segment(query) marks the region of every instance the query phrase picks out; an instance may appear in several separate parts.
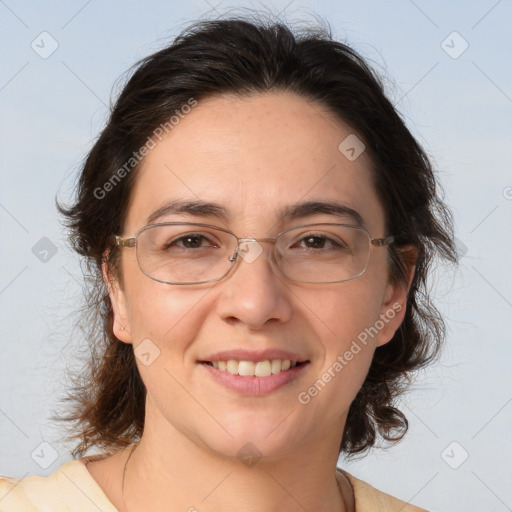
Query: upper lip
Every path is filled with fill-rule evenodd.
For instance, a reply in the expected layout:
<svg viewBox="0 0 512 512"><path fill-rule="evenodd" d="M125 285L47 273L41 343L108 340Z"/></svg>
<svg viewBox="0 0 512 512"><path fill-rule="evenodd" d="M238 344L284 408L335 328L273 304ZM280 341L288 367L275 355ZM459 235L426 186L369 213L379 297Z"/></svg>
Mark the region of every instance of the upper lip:
<svg viewBox="0 0 512 512"><path fill-rule="evenodd" d="M271 349L255 351L251 351L246 349L236 349L230 350L221 351L206 357L199 362L210 362L234 360L241 361L250 361L255 362L259 361L276 359L285 360L289 360L293 362L305 362L309 360L301 356L285 350L275 349Z"/></svg>

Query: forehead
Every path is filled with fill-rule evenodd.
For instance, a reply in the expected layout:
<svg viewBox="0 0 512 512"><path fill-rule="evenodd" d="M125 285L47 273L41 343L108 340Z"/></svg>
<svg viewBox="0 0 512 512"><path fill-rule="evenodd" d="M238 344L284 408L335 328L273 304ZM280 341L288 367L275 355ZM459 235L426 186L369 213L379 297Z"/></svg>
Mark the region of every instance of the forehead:
<svg viewBox="0 0 512 512"><path fill-rule="evenodd" d="M353 130L318 104L289 93L266 93L245 97L227 95L200 101L188 114L182 116L169 133L150 150L137 173L125 224L125 232L133 232L146 224L154 212L172 201L214 202L224 208L229 228L247 230L267 236L267 228L277 227L283 210L297 203L325 201L341 203L361 214L370 232L381 231L384 225L382 208L375 193L372 177L372 163L365 152L355 159L345 151L346 141L356 141Z"/></svg>

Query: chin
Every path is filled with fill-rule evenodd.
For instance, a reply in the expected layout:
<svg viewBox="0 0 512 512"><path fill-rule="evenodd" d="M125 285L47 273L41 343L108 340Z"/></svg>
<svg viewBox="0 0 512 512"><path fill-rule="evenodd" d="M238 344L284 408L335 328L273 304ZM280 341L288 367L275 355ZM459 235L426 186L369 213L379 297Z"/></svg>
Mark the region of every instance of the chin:
<svg viewBox="0 0 512 512"><path fill-rule="evenodd" d="M223 421L221 417L216 419L223 427L211 428L206 435L200 435L203 445L213 452L222 457L237 458L246 465L250 467L250 460L263 458L268 459L278 458L284 456L292 451L296 450L298 441L296 427L292 433L289 428L294 426L285 419L289 413L272 414L263 418L260 412L257 417L253 413L246 418L239 417L230 421ZM249 462L244 462L246 458Z"/></svg>

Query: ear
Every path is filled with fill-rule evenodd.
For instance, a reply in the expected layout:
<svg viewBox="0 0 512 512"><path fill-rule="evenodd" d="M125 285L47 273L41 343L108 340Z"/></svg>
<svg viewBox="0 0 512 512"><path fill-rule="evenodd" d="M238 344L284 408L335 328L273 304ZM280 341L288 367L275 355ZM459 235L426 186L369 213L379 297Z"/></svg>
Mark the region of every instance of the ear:
<svg viewBox="0 0 512 512"><path fill-rule="evenodd" d="M386 286L380 313L378 324L382 327L375 338L376 342L376 346L382 346L391 340L405 318L407 301L411 284L415 273L417 257L417 249L413 246L406 246L399 249L401 259L405 262L406 268L406 278L405 282L395 283L388 282Z"/></svg>
<svg viewBox="0 0 512 512"><path fill-rule="evenodd" d="M129 321L129 317L126 296L120 284L118 279L113 276L111 271L108 266L107 261L108 252L103 257L102 270L103 278L106 284L113 310L113 333L118 339L126 343L132 344L131 327Z"/></svg>

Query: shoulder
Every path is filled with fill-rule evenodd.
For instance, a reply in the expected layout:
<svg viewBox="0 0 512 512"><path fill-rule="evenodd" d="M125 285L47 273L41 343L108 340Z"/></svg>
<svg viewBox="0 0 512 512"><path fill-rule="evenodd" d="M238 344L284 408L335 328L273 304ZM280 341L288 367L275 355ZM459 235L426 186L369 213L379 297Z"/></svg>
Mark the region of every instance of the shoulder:
<svg viewBox="0 0 512 512"><path fill-rule="evenodd" d="M92 477L81 460L74 460L64 464L51 474L45 477L35 475L19 479L10 477L0 476L0 512L41 512L50 510L54 512L75 512L90 511L91 507L106 512L117 512L113 505L109 502L99 486Z"/></svg>
<svg viewBox="0 0 512 512"><path fill-rule="evenodd" d="M417 507L376 489L369 484L353 476L345 471L337 469L346 476L351 484L354 491L355 504L357 512L373 512L377 510L380 512L429 512L424 509Z"/></svg>

